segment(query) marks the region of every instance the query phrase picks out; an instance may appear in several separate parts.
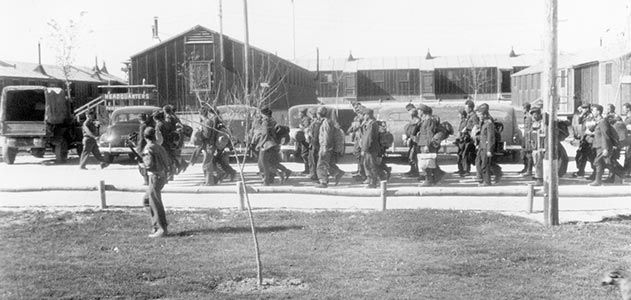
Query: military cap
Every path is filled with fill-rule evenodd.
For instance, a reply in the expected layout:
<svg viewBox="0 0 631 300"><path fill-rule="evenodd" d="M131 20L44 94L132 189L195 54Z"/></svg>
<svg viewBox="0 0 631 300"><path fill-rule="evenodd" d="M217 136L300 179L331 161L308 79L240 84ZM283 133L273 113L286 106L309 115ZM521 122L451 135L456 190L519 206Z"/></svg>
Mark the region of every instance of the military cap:
<svg viewBox="0 0 631 300"><path fill-rule="evenodd" d="M327 113L327 108L324 106L319 106L317 109L317 111L318 115L323 116L325 116Z"/></svg>
<svg viewBox="0 0 631 300"><path fill-rule="evenodd" d="M598 104L592 104L592 107L595 107L598 111L603 112L603 106Z"/></svg>
<svg viewBox="0 0 631 300"><path fill-rule="evenodd" d="M532 106L529 112L530 114L537 113L541 113L541 108L537 106L534 106L533 108Z"/></svg>
<svg viewBox="0 0 631 300"><path fill-rule="evenodd" d="M368 114L369 116L373 116L374 114L374 110L369 108L364 107L362 110L363 114Z"/></svg>
<svg viewBox="0 0 631 300"><path fill-rule="evenodd" d="M426 114L431 113L431 108L429 106L422 104L421 103L418 107L418 110L422 111L421 112Z"/></svg>
<svg viewBox="0 0 631 300"><path fill-rule="evenodd" d="M478 105L478 108L477 106L476 111L483 112L488 112L489 110L489 105L485 103Z"/></svg>
<svg viewBox="0 0 631 300"><path fill-rule="evenodd" d="M417 108L411 103L408 103L405 107L407 111L413 110Z"/></svg>
<svg viewBox="0 0 631 300"><path fill-rule="evenodd" d="M300 109L300 112L306 114L308 112L308 108L305 107L305 108Z"/></svg>
<svg viewBox="0 0 631 300"><path fill-rule="evenodd" d="M272 110L268 107L266 107L260 110L261 114L268 116L271 116L272 114Z"/></svg>
<svg viewBox="0 0 631 300"><path fill-rule="evenodd" d="M155 140L156 136L155 129L152 127L149 127L145 128L143 133L145 138L149 139L150 140Z"/></svg>
<svg viewBox="0 0 631 300"><path fill-rule="evenodd" d="M474 101L473 101L469 99L465 101L465 106L466 106L472 109L475 107Z"/></svg>

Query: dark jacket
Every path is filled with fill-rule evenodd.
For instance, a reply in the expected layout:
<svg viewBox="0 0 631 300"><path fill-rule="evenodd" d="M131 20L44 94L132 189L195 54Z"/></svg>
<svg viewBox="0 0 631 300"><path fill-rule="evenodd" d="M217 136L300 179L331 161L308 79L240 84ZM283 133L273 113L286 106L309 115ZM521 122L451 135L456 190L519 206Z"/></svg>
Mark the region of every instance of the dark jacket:
<svg viewBox="0 0 631 300"><path fill-rule="evenodd" d="M319 133L318 137L319 143L319 147L321 151L332 151L335 146L334 132L336 129L332 121L328 118L322 118L321 124L319 128Z"/></svg>
<svg viewBox="0 0 631 300"><path fill-rule="evenodd" d="M609 133L611 130L611 126L606 118L601 118L597 123L594 128L593 133L594 131L594 140L592 146L595 149L606 149L611 152L613 145L613 141Z"/></svg>
<svg viewBox="0 0 631 300"><path fill-rule="evenodd" d="M493 152L495 147L496 140L495 139L495 124L491 118L486 118L481 121L480 127L479 140L479 149L488 152Z"/></svg>
<svg viewBox="0 0 631 300"><path fill-rule="evenodd" d="M416 138L416 143L421 147L425 146L429 146L433 141L434 134L436 133L438 125L437 119L432 116L422 119Z"/></svg>
<svg viewBox="0 0 631 300"><path fill-rule="evenodd" d="M524 132L522 146L524 151L534 151L532 135L533 120L531 115L527 113L524 117Z"/></svg>
<svg viewBox="0 0 631 300"><path fill-rule="evenodd" d="M312 119L312 121L308 129L308 142L313 149L319 149L320 145L319 139L320 129L322 122L323 121L319 118L315 118L317 119Z"/></svg>
<svg viewBox="0 0 631 300"><path fill-rule="evenodd" d="M365 152L370 153L378 154L380 150L379 139L379 125L374 119L370 119L364 122L362 138L361 139L361 150Z"/></svg>
<svg viewBox="0 0 631 300"><path fill-rule="evenodd" d="M157 174L164 173L169 171L170 161L169 157L165 149L161 146L155 143L151 143L146 146L143 151L142 158L143 156L143 162L148 172L157 173Z"/></svg>
<svg viewBox="0 0 631 300"><path fill-rule="evenodd" d="M272 117L262 116L258 125L254 133L259 136L257 147L259 149L268 150L278 145L277 140L275 133L276 122Z"/></svg>

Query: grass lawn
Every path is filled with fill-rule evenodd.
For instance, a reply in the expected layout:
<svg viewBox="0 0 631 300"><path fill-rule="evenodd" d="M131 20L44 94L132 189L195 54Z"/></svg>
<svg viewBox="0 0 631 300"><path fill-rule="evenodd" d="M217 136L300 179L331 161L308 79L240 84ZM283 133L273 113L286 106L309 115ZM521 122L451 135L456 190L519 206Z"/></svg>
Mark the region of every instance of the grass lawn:
<svg viewBox="0 0 631 300"><path fill-rule="evenodd" d="M594 224L577 224L548 228L528 220L491 213L429 210L402 210L383 212L321 212L255 211L265 277L281 282L293 282L277 288L246 289L238 286L257 275L246 213L217 210L193 211L166 211L172 236L162 239L149 239L149 217L140 209L69 212L34 211L0 211L0 299L29 299L158 298L181 299L255 298L370 299L619 299L618 291L611 287L600 287L600 277L614 267L631 267L631 219L625 217Z"/></svg>

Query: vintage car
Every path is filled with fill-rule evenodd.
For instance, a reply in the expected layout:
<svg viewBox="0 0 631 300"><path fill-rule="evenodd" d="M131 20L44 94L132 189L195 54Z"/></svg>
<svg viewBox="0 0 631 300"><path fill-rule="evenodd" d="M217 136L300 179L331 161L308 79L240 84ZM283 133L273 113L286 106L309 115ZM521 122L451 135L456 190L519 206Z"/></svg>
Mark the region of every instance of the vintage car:
<svg viewBox="0 0 631 300"><path fill-rule="evenodd" d="M101 135L99 139L99 150L110 163L119 155L126 154L132 159L134 155L129 147L130 143L129 136L138 132L140 124L140 114L145 114L150 115L162 109L154 106L130 106L119 108L114 110L109 118L110 122L106 129L101 131Z"/></svg>
<svg viewBox="0 0 631 300"><path fill-rule="evenodd" d="M502 154L511 160L517 160L519 156L522 135L518 125L518 121L515 108L508 104L493 102L488 102L490 108L489 112L496 122L500 122L503 124L502 139L504 145ZM399 154L405 155L409 149L405 144L405 137L404 126L408 123L410 118L409 114L405 108L406 103L399 103L397 104L389 103L383 105L379 108L377 118L387 122L388 130L395 136L394 146L388 149L388 153ZM452 125L456 132L460 121L459 108L464 107L463 102L425 102L424 104L431 107L434 115L438 116L442 122L447 121ZM441 152L446 153L453 153L457 152L457 147L453 144L458 135L455 133L442 142ZM483 101L476 104L484 103Z"/></svg>

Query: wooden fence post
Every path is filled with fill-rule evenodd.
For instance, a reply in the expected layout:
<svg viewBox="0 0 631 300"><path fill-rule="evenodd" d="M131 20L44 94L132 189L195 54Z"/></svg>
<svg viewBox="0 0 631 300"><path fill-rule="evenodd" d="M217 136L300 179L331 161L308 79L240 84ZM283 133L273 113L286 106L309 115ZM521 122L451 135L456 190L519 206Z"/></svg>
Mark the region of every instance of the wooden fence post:
<svg viewBox="0 0 631 300"><path fill-rule="evenodd" d="M527 212L529 213L533 213L534 192L534 187L532 183L529 183L527 186L527 192L526 199L528 204L528 208Z"/></svg>
<svg viewBox="0 0 631 300"><path fill-rule="evenodd" d="M107 208L106 199L106 195L105 182L104 180L100 180L99 182L98 189L100 197L101 203L101 209L105 209Z"/></svg>
<svg viewBox="0 0 631 300"><path fill-rule="evenodd" d="M387 203L387 181L381 181L380 185L381 189L381 198L382 206L381 211L386 211Z"/></svg>
<svg viewBox="0 0 631 300"><path fill-rule="evenodd" d="M241 181L237 181L236 183L237 193L239 200L239 210L243 211L244 210L245 210L245 203L244 190L243 192L244 187L244 183Z"/></svg>

